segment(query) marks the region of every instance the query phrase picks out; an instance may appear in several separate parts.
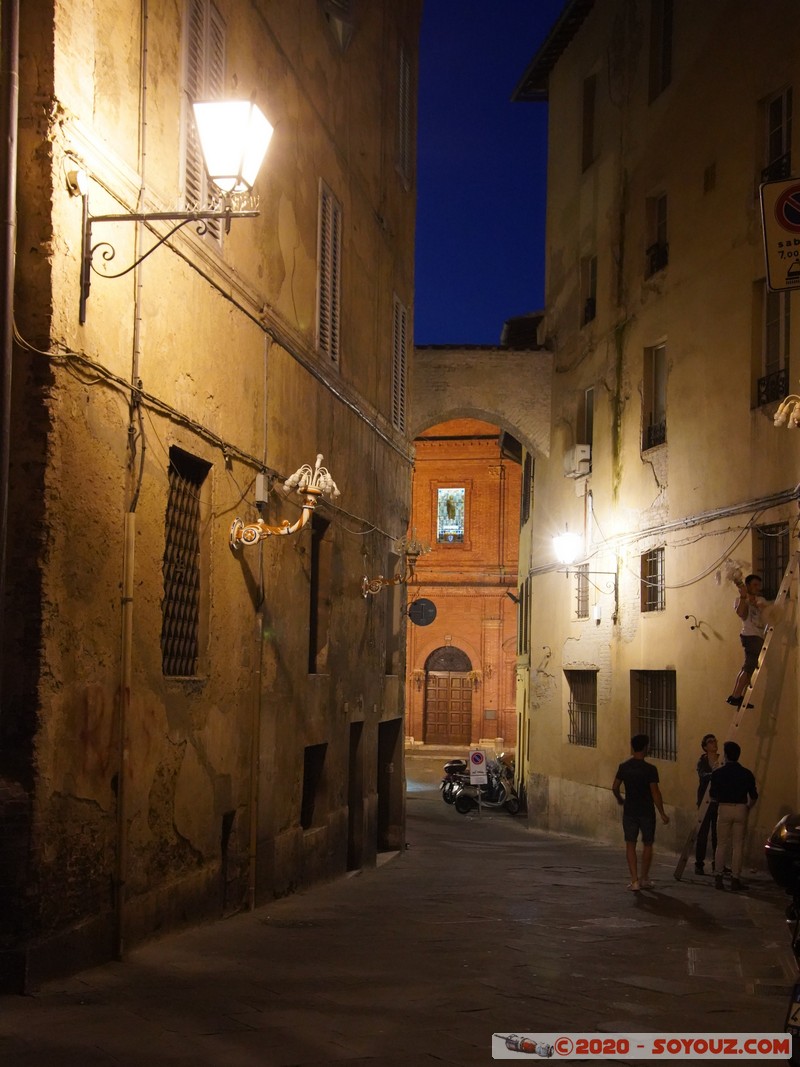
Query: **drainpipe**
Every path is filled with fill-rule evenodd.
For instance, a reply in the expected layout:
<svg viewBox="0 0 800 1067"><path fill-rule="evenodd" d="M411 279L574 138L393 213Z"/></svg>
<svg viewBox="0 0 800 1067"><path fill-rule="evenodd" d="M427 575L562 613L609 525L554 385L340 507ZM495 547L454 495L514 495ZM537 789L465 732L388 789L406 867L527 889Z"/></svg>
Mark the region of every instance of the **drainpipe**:
<svg viewBox="0 0 800 1067"><path fill-rule="evenodd" d="M0 147L5 164L0 170L0 455L0 664L3 659L5 610L8 501L11 433L11 402L16 222L17 139L19 88L19 0L3 0L0 4L0 91ZM0 671L0 694L2 694L2 671Z"/></svg>

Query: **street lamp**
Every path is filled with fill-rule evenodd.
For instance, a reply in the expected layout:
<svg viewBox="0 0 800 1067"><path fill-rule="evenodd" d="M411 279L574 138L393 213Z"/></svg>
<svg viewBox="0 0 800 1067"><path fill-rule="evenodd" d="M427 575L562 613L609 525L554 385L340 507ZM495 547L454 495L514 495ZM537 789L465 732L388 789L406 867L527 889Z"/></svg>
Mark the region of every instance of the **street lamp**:
<svg viewBox="0 0 800 1067"><path fill-rule="evenodd" d="M395 543L394 548L403 558L403 568L400 573L390 578L379 575L371 579L366 575L362 577L361 588L364 599L371 595L377 595L384 587L407 583L414 579L416 564L420 556L431 551L431 545L417 540L415 529L411 538L403 537Z"/></svg>
<svg viewBox="0 0 800 1067"><path fill-rule="evenodd" d="M238 517L234 519L230 531L230 546L234 551L243 545L253 545L270 536L276 535L283 536L291 535L303 529L307 524L321 496L338 497L340 493L328 470L322 464L323 455L317 454L314 470L306 463L285 481L283 489L287 492L295 491L303 499L301 516L292 524L286 519L278 526L267 525L260 518L254 523L246 524Z"/></svg>
<svg viewBox="0 0 800 1067"><path fill-rule="evenodd" d="M128 273L187 223L197 223L198 234L205 233L208 220L221 220L229 233L232 218L258 217L257 201L250 195L274 129L254 102L246 101L213 101L193 104L197 133L209 179L217 192L208 205L191 211L143 212L89 216L88 184L85 172L75 169L68 176L69 191L81 196L83 208L82 229L81 282L79 323L86 322L86 304L89 296L94 253L101 248L103 261L111 261L117 252L107 240L92 246L92 226L98 223L115 222L172 222L177 223L147 251L121 272L102 276L115 279Z"/></svg>
<svg viewBox="0 0 800 1067"><path fill-rule="evenodd" d="M581 565L581 569L570 571L570 566L583 555L582 548L582 540L578 534L570 532L566 526L565 531L553 538L554 549L559 562L565 565L564 570L568 579L571 573L577 574L579 578L584 578L598 591L613 592L614 600L614 609L611 622L617 623L619 611L619 582L618 571L609 572L589 571L587 565ZM602 587L592 580L593 577L605 577L613 579ZM599 615L596 621L600 622Z"/></svg>

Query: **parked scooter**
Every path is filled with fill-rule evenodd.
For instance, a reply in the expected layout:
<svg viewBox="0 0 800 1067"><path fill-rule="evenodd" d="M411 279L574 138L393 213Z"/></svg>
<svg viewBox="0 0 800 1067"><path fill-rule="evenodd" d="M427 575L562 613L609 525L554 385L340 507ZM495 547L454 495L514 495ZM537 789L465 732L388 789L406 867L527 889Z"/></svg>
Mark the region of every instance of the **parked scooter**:
<svg viewBox="0 0 800 1067"><path fill-rule="evenodd" d="M465 775L466 782L457 793L454 800L454 805L459 814L466 814L480 806L494 809L503 807L509 814L516 815L521 807L519 797L514 786L514 762L504 752L495 760L487 760L487 784L478 786L469 783L469 777Z"/></svg>
<svg viewBox="0 0 800 1067"><path fill-rule="evenodd" d="M468 783L469 779L466 772L467 766L466 759L453 759L444 764L444 774L440 786L443 801L452 805L464 784Z"/></svg>
<svg viewBox="0 0 800 1067"><path fill-rule="evenodd" d="M786 921L793 924L791 946L795 959L800 967L800 814L790 814L783 817L776 826L765 845L765 852L768 868L773 880L783 887L792 897L792 902L786 909ZM784 1027L784 1031L792 1036L792 1053L788 1062L795 1067L800 1066L800 979L795 982L789 1001Z"/></svg>

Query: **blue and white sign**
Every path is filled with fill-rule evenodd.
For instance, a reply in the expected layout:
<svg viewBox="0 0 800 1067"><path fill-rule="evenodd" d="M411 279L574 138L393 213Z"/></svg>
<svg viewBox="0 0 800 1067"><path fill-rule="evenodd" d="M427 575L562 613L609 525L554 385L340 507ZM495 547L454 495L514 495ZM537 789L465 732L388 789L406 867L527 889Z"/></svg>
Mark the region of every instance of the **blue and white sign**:
<svg viewBox="0 0 800 1067"><path fill-rule="evenodd" d="M487 784L487 774L485 753L481 750L474 750L470 752L470 784L476 785Z"/></svg>

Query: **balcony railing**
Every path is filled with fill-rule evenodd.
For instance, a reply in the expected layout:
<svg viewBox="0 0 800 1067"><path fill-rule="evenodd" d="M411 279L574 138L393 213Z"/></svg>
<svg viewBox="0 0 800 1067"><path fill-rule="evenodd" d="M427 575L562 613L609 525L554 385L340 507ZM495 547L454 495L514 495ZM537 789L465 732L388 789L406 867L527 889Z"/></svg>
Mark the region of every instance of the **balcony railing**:
<svg viewBox="0 0 800 1067"><path fill-rule="evenodd" d="M761 172L761 178L762 182L783 180L791 177L791 153L787 152L771 161Z"/></svg>
<svg viewBox="0 0 800 1067"><path fill-rule="evenodd" d="M758 397L757 406L761 406L784 399L788 394L788 370L784 368L758 379L757 388Z"/></svg>

